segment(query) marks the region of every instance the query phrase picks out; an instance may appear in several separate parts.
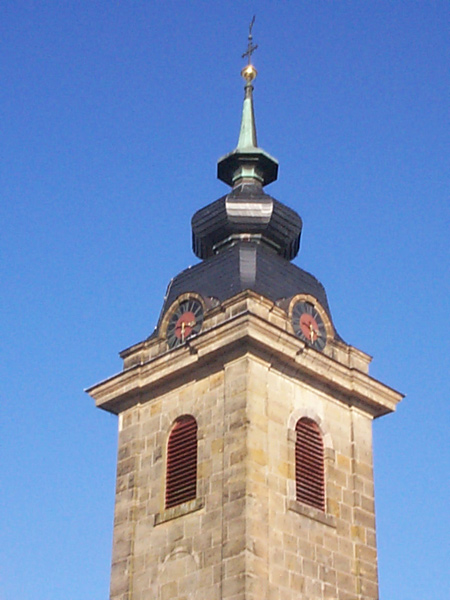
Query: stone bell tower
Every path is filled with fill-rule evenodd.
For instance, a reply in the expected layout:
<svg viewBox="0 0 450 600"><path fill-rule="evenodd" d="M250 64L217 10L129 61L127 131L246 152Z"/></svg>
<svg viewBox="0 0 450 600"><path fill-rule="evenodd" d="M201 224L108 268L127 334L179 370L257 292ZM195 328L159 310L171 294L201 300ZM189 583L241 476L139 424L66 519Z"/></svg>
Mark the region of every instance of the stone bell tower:
<svg viewBox="0 0 450 600"><path fill-rule="evenodd" d="M368 376L369 356L342 340L335 329L324 288L315 277L290 262L298 254L302 223L298 214L266 193L263 188L277 178L278 162L257 145L253 107L253 81L257 73L250 60L254 47L249 39L248 64L243 70L245 93L238 147L218 161L218 177L232 188L226 195L198 211L192 219L193 250L201 262L177 275L170 283L155 332L148 338L122 352L123 371L87 390L100 408L119 415L118 460L111 586L111 600L378 600L372 453L372 420L394 410L402 395Z"/></svg>

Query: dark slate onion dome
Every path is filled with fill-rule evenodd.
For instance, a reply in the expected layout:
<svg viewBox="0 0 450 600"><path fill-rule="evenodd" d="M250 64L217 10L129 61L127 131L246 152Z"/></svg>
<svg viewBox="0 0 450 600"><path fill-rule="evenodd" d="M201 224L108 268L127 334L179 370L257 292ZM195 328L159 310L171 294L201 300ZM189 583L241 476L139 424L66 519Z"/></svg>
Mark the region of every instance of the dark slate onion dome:
<svg viewBox="0 0 450 600"><path fill-rule="evenodd" d="M243 241L252 241L267 245L278 254L288 260L292 260L297 254L299 250L302 221L297 213L263 192L262 186L252 182L243 182L233 188L231 192L211 204L196 212L192 220L193 250L197 257L206 259L216 254L229 245Z"/></svg>
<svg viewBox="0 0 450 600"><path fill-rule="evenodd" d="M296 212L264 192L263 187L277 179L278 161L257 145L257 140L253 104L253 81L257 74L254 65L248 64L241 73L246 82L240 133L236 149L218 160L218 178L233 188L229 193L196 212L192 219L193 252L202 262L181 272L169 284L155 336L164 315L179 295L189 293L201 294L207 306L214 306L245 290L251 290L282 306L286 306L289 300L297 294L309 294L317 299L332 320L324 288L315 277L291 263L299 251L302 221Z"/></svg>

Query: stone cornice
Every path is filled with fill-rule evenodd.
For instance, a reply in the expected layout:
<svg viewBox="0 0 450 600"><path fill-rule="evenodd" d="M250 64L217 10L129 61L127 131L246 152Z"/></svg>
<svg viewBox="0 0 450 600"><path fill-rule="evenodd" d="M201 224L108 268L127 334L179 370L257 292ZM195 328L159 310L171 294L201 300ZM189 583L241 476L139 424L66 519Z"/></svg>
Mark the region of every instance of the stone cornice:
<svg viewBox="0 0 450 600"><path fill-rule="evenodd" d="M293 334L281 310L265 299L249 292L240 294L222 306L220 311L213 311L209 319L205 319L204 328L200 334L181 347L170 351L161 339L149 343L143 342L134 346L125 352L129 366L120 373L88 389L97 406L116 414L135 404L145 402L159 394L167 385L178 386L195 377L203 367L219 368L233 357L246 354L259 356L275 369L289 372L290 377L306 379L310 385L332 392L339 400L349 405L357 406L375 417L394 411L397 404L403 397L400 393L374 379L346 358L344 350L355 353L357 361L361 362L361 357L369 357L360 351L341 344L342 348L330 349L327 353L317 351L307 346Z"/></svg>

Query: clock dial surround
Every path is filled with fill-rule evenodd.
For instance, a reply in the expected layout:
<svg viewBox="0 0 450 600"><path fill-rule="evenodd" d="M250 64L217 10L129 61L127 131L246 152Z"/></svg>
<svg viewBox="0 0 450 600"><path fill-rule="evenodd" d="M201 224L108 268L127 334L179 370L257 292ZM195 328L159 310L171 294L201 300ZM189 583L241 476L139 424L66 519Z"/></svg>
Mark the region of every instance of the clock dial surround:
<svg viewBox="0 0 450 600"><path fill-rule="evenodd" d="M174 348L183 344L193 336L199 333L202 327L204 318L203 307L200 301L194 298L189 298L179 303L172 312L168 323L166 335L169 346L169 348Z"/></svg>
<svg viewBox="0 0 450 600"><path fill-rule="evenodd" d="M306 301L299 301L295 303L292 312L292 323L295 334L303 341L310 346L318 350L324 350L327 340L327 333L324 321L317 307L312 302Z"/></svg>

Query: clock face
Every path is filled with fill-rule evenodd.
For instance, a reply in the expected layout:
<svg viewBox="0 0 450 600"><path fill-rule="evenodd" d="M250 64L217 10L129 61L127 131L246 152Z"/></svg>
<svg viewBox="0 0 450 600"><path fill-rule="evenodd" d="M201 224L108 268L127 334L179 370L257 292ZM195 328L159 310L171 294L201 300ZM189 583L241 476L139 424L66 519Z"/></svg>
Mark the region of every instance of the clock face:
<svg viewBox="0 0 450 600"><path fill-rule="evenodd" d="M311 302L305 301L299 301L294 306L292 313L292 323L295 334L307 344L318 350L323 350L326 344L326 330L324 322L318 310Z"/></svg>
<svg viewBox="0 0 450 600"><path fill-rule="evenodd" d="M170 318L167 329L167 340L170 348L176 347L186 342L191 337L200 332L203 322L203 308L201 303L197 299L191 298L181 302L174 310Z"/></svg>

